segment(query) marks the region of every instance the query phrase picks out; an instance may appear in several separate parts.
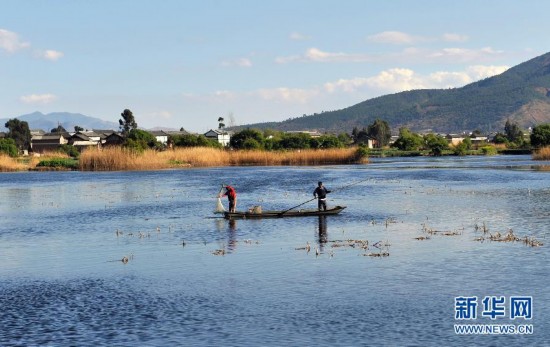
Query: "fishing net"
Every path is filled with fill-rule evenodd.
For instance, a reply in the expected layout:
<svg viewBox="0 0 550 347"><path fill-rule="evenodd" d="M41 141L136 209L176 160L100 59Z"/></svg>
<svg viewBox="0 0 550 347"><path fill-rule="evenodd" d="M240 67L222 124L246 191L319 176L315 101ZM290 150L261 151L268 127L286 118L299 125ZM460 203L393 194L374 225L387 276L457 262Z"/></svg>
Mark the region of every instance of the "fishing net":
<svg viewBox="0 0 550 347"><path fill-rule="evenodd" d="M223 184L217 196L217 200L216 207L214 211L214 213L224 213L225 211L225 209L221 201L221 197L223 190Z"/></svg>

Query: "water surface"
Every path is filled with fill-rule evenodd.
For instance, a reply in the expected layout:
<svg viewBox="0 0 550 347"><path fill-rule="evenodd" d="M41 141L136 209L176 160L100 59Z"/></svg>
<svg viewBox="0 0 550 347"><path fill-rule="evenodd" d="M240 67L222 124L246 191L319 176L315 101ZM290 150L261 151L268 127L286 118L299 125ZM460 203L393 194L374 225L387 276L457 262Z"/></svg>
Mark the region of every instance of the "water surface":
<svg viewBox="0 0 550 347"><path fill-rule="evenodd" d="M535 162L526 156L452 158L399 158L375 159L368 165L308 167L251 167L174 170L147 172L29 172L0 174L0 345L113 346L149 345L350 345L472 345L487 346L548 345L550 340L548 278L550 266L548 246L550 207L550 172L545 170L549 162ZM479 319L474 323L533 324L533 335L485 336L460 336L455 334L455 296L512 296L533 296L533 320ZM222 182L237 187L239 210L260 204L264 209L287 209L310 199L318 179L334 192L329 195L329 205L348 206L339 216L228 221L215 217L216 196ZM520 242L475 241L482 237L511 230L519 237L531 236L545 244L541 247L530 247ZM315 208L315 200L303 207Z"/></svg>

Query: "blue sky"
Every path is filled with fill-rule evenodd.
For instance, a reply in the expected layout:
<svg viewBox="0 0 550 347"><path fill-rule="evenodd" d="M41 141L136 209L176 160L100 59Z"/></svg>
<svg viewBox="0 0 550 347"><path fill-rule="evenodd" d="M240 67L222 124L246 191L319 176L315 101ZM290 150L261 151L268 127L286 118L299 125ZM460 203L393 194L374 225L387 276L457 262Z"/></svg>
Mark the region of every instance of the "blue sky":
<svg viewBox="0 0 550 347"><path fill-rule="evenodd" d="M549 51L550 2L545 0L454 1L306 0L247 1L141 0L70 0L62 1L0 0L0 118L9 118L33 112L73 112L116 122L125 108L132 110L139 126L146 128L161 126L200 132L217 127L217 117L224 117L227 126L281 120L299 116L344 108L374 97L412 89L457 87L500 73L513 66Z"/></svg>

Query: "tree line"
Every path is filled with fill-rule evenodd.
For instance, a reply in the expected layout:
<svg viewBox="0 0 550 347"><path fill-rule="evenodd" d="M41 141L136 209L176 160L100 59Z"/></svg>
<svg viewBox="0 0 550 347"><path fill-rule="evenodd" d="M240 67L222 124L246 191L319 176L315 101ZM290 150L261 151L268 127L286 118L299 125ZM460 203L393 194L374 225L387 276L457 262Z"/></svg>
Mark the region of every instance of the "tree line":
<svg viewBox="0 0 550 347"><path fill-rule="evenodd" d="M345 133L335 134L323 134L319 136L312 136L308 133L295 132L290 133L268 129L262 130L247 128L232 134L229 143L230 148L240 150L283 150L340 148L352 145L365 145L370 141L376 147L383 148L389 145L391 137L391 128L385 120L376 119L373 123L361 129L354 127L350 134ZM499 144L505 144L507 148L526 148L531 147L538 148L550 145L550 124L542 124L534 128L529 138L525 138L523 129L519 127L517 123L508 120L502 133L497 133L492 142ZM126 109L120 114L119 129L124 140L122 146L138 151L149 149L164 150L165 145L157 141L155 136L149 132L138 128L136 120L131 110ZM446 150L450 149L446 137L433 133L421 135L413 132L403 126L399 131L398 137L391 147L404 151L414 151L427 150L433 155L440 155ZM30 149L31 136L28 122L11 119L5 125L9 130L5 138L0 139L0 151L14 157L22 150ZM203 135L186 134L169 136L167 147L209 147L222 148L221 144L215 140L207 138ZM467 136L462 142L452 148L455 154L464 156L472 147L472 140ZM70 145L63 145L58 149L72 156L78 156L78 151ZM225 131L224 120L221 116L218 120L218 130ZM52 133L66 132L62 125L51 130ZM472 133L472 138L482 133L477 130ZM83 128L76 126L74 131L82 131Z"/></svg>

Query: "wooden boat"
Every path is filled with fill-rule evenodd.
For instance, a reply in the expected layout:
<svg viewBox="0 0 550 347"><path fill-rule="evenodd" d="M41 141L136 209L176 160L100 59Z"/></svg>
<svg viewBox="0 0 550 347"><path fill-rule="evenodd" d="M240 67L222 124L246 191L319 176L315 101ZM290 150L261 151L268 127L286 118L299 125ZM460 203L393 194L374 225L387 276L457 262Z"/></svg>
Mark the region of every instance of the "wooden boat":
<svg viewBox="0 0 550 347"><path fill-rule="evenodd" d="M318 216L335 215L339 213L347 207L345 206L336 206L325 210L311 209L289 210L267 210L259 211L257 210L229 212L227 211L224 212L224 218L229 219L250 219L271 218L294 217Z"/></svg>

